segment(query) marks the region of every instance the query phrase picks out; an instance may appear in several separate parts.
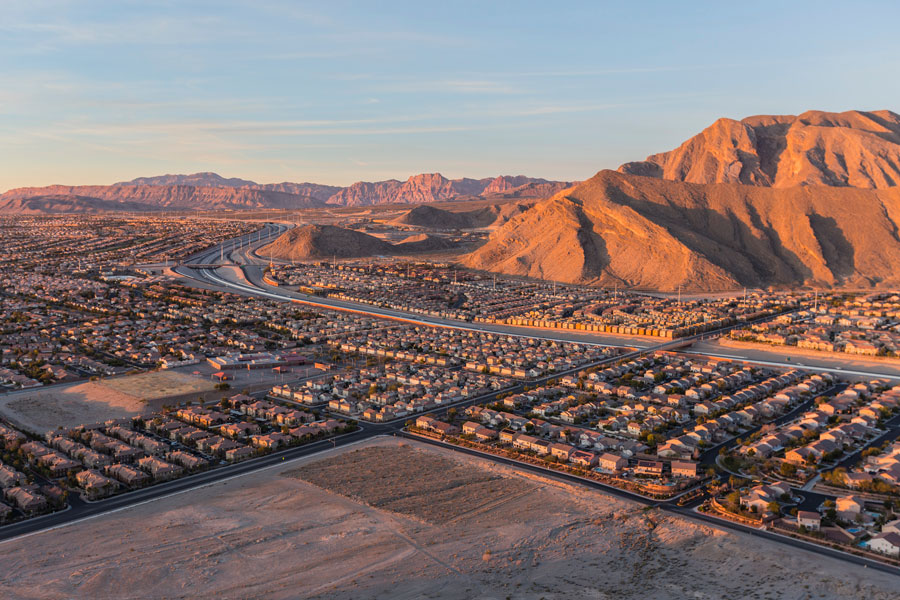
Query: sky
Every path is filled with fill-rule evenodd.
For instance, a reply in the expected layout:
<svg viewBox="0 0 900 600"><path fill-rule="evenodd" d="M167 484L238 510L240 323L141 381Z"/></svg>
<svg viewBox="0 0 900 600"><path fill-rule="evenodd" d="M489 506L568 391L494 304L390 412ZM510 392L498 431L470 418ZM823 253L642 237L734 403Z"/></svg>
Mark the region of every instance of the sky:
<svg viewBox="0 0 900 600"><path fill-rule="evenodd" d="M675 147L720 117L740 118L756 114L797 114L806 110L900 110L900 2L679 2L381 1L377 2L245 0L180 1L0 0L0 189L53 184L106 184L142 176L210 171L260 182L303 181L340 185L439 171L450 178L522 174L571 181Z"/></svg>

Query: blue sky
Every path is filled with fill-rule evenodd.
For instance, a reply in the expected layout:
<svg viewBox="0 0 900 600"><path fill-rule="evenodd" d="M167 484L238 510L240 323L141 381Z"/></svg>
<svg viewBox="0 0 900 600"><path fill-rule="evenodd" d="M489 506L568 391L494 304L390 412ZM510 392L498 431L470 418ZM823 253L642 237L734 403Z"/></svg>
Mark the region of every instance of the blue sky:
<svg viewBox="0 0 900 600"><path fill-rule="evenodd" d="M156 1L4 1L0 5L0 190L26 185L109 183L146 175L207 171L264 182L312 181L339 185L437 171L451 177L519 174L573 180L673 147L721 116L736 118L763 113L797 113L806 110L889 109L900 112L900 5L892 2L642 2L418 2Z"/></svg>

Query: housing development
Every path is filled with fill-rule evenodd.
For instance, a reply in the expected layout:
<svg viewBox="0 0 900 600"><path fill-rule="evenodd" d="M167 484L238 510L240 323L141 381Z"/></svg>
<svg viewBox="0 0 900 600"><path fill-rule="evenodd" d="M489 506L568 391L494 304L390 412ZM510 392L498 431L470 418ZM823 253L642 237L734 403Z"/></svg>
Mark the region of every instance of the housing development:
<svg viewBox="0 0 900 600"><path fill-rule="evenodd" d="M303 262L270 259L261 248L293 225L260 221L179 220L183 236L155 238L168 222L100 217L8 218L0 251L2 338L0 414L0 535L5 539L271 466L278 462L389 435L518 468L593 491L599 503L607 493L695 521L754 534L891 573L900 567L900 368L894 361L897 296L891 293L861 294L751 291L715 298L643 295L639 292L544 284L492 276L441 262L397 259ZM53 253L61 229L81 253ZM864 362L838 366L830 358L851 351ZM778 354L782 345L808 354Z"/></svg>

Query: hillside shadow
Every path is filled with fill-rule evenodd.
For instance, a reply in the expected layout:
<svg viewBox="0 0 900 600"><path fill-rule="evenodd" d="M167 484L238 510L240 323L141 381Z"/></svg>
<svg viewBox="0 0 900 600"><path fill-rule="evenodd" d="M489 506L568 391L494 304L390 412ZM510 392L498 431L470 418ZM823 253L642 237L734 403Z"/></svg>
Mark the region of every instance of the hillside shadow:
<svg viewBox="0 0 900 600"><path fill-rule="evenodd" d="M601 278L604 270L612 261L604 239L594 231L594 225L584 212L582 204L578 201L577 217L579 224L579 229L576 236L584 251L585 261L582 271L582 278ZM593 265L589 264L588 256L598 262ZM590 273L593 269L597 273Z"/></svg>
<svg viewBox="0 0 900 600"><path fill-rule="evenodd" d="M790 127L790 123L774 123L769 125L756 127L755 131L760 170L767 175L771 184L775 182L779 160L786 147L785 135Z"/></svg>
<svg viewBox="0 0 900 600"><path fill-rule="evenodd" d="M776 231L763 223L759 215L753 207L749 207L751 224L762 233L762 237L756 236L749 226L733 214L725 215L710 208L699 207L693 208L678 207L635 198L620 192L618 201L624 203L666 230L689 249L730 274L742 285L755 286L774 284L798 284L810 278L813 273L801 260L797 254L787 249ZM744 268L748 263L750 270Z"/></svg>
<svg viewBox="0 0 900 600"><path fill-rule="evenodd" d="M852 275L855 271L855 250L833 217L826 217L816 214L810 214L809 219L810 225L822 251L826 265L836 278L843 279Z"/></svg>

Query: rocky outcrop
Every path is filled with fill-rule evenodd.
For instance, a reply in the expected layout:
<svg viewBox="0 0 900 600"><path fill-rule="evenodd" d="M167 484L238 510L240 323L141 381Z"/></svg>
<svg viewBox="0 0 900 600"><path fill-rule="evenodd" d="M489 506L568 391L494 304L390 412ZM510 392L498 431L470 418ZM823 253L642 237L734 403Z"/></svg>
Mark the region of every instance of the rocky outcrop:
<svg viewBox="0 0 900 600"><path fill-rule="evenodd" d="M644 161L623 164L618 171L624 173L694 183L730 183L781 188L808 185L886 189L900 184L900 116L890 111L832 113L819 111L810 111L797 116L754 116L741 120L721 119L674 150L650 156Z"/></svg>

